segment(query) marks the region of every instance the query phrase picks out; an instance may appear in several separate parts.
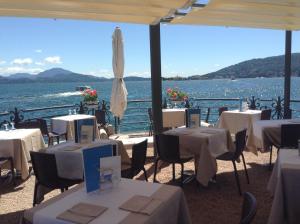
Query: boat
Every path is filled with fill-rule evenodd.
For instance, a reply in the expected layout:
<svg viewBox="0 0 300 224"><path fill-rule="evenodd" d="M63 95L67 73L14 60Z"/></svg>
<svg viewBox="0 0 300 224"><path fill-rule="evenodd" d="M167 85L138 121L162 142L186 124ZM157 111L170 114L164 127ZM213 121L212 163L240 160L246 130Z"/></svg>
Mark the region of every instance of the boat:
<svg viewBox="0 0 300 224"><path fill-rule="evenodd" d="M78 86L74 89L76 89L76 91L84 91L88 89L92 89L91 88L90 86Z"/></svg>

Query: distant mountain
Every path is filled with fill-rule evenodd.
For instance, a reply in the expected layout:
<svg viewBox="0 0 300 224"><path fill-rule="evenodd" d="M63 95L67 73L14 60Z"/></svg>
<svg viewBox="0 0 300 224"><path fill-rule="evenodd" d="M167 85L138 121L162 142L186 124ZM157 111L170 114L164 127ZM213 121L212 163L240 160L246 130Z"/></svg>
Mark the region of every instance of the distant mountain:
<svg viewBox="0 0 300 224"><path fill-rule="evenodd" d="M124 77L124 81L143 81L150 80L150 78L147 78L135 76L127 76L129 77Z"/></svg>
<svg viewBox="0 0 300 224"><path fill-rule="evenodd" d="M215 72L209 73L205 75L201 75L191 76L187 79L216 79L245 78L268 77L280 77L284 76L284 68L285 58L284 54L279 56L276 56L264 58L248 60L237 64L226 67ZM292 76L300 76L300 53L292 53Z"/></svg>
<svg viewBox="0 0 300 224"><path fill-rule="evenodd" d="M82 83L91 82L97 82L110 81L114 79L112 78L96 77L96 76L80 74L67 70L60 68L51 68L53 69L46 70L36 75L25 73L19 73L13 74L9 76L0 76L0 83L17 83L40 82L51 83L62 82L84 82ZM129 76L124 78L125 81L137 81L150 80L150 78L146 78L135 76Z"/></svg>

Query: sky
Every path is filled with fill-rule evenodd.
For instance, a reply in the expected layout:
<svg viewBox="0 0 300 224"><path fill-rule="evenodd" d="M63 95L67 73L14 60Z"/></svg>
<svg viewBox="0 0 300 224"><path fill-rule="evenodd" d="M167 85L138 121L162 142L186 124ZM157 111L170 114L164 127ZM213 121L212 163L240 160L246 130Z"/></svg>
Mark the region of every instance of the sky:
<svg viewBox="0 0 300 224"><path fill-rule="evenodd" d="M36 74L42 71L55 67L59 67L79 73L107 77L113 77L112 66L112 33L118 25L122 30L124 42L125 66L124 76L134 76L150 77L150 60L149 25L115 23L81 20L48 19L0 17L0 75L6 76L10 74L23 72ZM285 31L262 29L198 26L174 25L161 25L161 40L162 74L165 77L178 76L203 75L237 63L255 58L261 58L285 54ZM300 52L300 32L293 32L292 52Z"/></svg>

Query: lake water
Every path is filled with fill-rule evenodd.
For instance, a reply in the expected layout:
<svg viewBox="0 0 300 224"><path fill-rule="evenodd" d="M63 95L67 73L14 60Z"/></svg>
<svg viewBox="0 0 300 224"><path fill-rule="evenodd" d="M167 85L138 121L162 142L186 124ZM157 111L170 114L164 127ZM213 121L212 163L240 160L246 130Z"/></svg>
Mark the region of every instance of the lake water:
<svg viewBox="0 0 300 224"><path fill-rule="evenodd" d="M99 99L109 101L111 92L111 82L81 83L48 83L16 84L0 84L0 112L12 110L15 106L20 109L24 109L73 104L78 104L82 99L81 93L75 91L75 86L88 85L97 90L99 94ZM163 81L163 95L165 95L165 90L169 87L177 87L186 92L190 98L233 98L254 96L263 99L268 99L277 98L277 96L283 96L283 78L258 78L254 79L222 80L206 80L184 81ZM147 115L145 109L151 105L150 103L138 103L134 104L129 104L121 128L124 131L143 130L147 130ZM142 99L147 100L151 99L151 81L132 81L126 83L128 91L128 100ZM291 99L300 99L300 78L292 78ZM197 105L205 107L211 106L216 107L228 104L228 102L210 102L200 101ZM42 116L46 113L58 113L58 110L54 111L40 112L36 114L25 114L25 118L29 118L32 116ZM299 109L300 105L295 103L291 105L293 109ZM130 124L137 121L145 122L142 124ZM64 109L59 112L67 113L69 109ZM141 109L129 109L134 107L138 107ZM231 105L234 106L237 102L232 102ZM0 121L4 118L0 117Z"/></svg>

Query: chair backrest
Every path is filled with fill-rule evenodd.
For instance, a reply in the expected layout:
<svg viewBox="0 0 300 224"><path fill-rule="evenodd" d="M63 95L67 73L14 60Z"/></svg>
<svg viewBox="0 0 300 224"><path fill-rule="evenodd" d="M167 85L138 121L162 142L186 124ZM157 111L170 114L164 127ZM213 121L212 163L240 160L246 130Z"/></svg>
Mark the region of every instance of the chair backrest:
<svg viewBox="0 0 300 224"><path fill-rule="evenodd" d="M261 111L261 120L270 120L271 119L271 115L272 111L271 109L265 109Z"/></svg>
<svg viewBox="0 0 300 224"><path fill-rule="evenodd" d="M133 145L132 150L132 159L131 168L134 175L138 174L144 167L146 161L147 147L147 139L139 143Z"/></svg>
<svg viewBox="0 0 300 224"><path fill-rule="evenodd" d="M106 115L104 110L95 110L95 116L98 124L103 125L107 124L106 123Z"/></svg>
<svg viewBox="0 0 300 224"><path fill-rule="evenodd" d="M32 161L32 165L37 181L42 185L51 188L56 188L59 178L57 172L57 167L55 157L55 155L50 153L38 152L30 151L31 161Z"/></svg>
<svg viewBox="0 0 300 224"><path fill-rule="evenodd" d="M187 109L185 114L186 122L186 127L200 127L201 125L201 109L199 108L194 109L194 108L192 109Z"/></svg>
<svg viewBox="0 0 300 224"><path fill-rule="evenodd" d="M155 135L156 144L157 148L157 152L160 159L167 162L174 163L172 162L177 162L180 160L179 141L179 137L177 136L168 135L162 134L158 134L160 135Z"/></svg>
<svg viewBox="0 0 300 224"><path fill-rule="evenodd" d="M37 120L34 120L30 121L25 121L18 123L15 124L15 128L20 129L27 129L36 128L40 129L40 122L37 121Z"/></svg>
<svg viewBox="0 0 300 224"><path fill-rule="evenodd" d="M292 148L297 148L298 146L298 141L300 138L300 124L284 124L282 125L281 126L281 147Z"/></svg>
<svg viewBox="0 0 300 224"><path fill-rule="evenodd" d="M36 120L40 123L40 129L42 133L42 135L49 135L48 126L47 125L47 121L44 119L40 119L42 118Z"/></svg>
<svg viewBox="0 0 300 224"><path fill-rule="evenodd" d="M222 114L222 112L227 111L228 111L228 107L221 107L217 110L219 111L219 116Z"/></svg>
<svg viewBox="0 0 300 224"><path fill-rule="evenodd" d="M238 159L245 148L246 144L246 135L247 129L244 129L244 130L237 132L235 136L235 148L236 146L235 153L235 158L234 158L235 160Z"/></svg>
<svg viewBox="0 0 300 224"><path fill-rule="evenodd" d="M240 224L250 224L253 219L255 216L257 208L257 204L256 199L251 193L247 192L246 191L243 195L244 201L243 199L242 212L241 217Z"/></svg>

